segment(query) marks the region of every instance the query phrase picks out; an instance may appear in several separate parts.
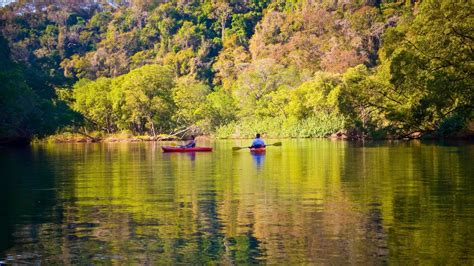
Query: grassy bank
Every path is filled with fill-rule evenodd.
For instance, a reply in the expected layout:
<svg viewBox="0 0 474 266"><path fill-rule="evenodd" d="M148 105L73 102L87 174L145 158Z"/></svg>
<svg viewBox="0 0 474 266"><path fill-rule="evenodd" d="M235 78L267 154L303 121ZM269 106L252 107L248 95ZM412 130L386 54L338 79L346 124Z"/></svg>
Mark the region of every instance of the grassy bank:
<svg viewBox="0 0 474 266"><path fill-rule="evenodd" d="M308 138L327 137L334 133L335 133L344 129L344 120L342 116L336 115L326 115L324 116L307 118L302 120L290 119L286 119L282 117L269 118L249 120L244 120L230 123L217 129L215 133L215 137L224 139L229 138L250 138L254 137L255 133L262 133L265 137L276 138Z"/></svg>

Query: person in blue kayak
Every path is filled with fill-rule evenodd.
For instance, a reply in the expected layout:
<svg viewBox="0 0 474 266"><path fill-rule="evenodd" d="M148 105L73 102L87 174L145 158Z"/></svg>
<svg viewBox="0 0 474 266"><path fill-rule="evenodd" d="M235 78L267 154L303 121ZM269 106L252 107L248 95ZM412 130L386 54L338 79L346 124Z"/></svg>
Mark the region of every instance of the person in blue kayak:
<svg viewBox="0 0 474 266"><path fill-rule="evenodd" d="M257 132L256 137L253 141L251 146L249 147L252 148L262 148L266 147L265 143L260 137L262 136L258 133Z"/></svg>
<svg viewBox="0 0 474 266"><path fill-rule="evenodd" d="M196 146L195 135L194 137L192 134L191 139L186 145L182 145L179 147L184 148L194 148Z"/></svg>

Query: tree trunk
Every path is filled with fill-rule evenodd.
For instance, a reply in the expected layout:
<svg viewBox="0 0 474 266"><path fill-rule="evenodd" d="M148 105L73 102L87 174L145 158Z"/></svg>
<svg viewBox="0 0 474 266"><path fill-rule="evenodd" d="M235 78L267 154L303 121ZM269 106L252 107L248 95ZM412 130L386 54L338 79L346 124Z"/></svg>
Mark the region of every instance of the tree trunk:
<svg viewBox="0 0 474 266"><path fill-rule="evenodd" d="M224 43L225 33L225 25L227 18L228 14L224 11L223 15L222 13L221 24L221 35L222 43Z"/></svg>
<svg viewBox="0 0 474 266"><path fill-rule="evenodd" d="M156 139L156 132L152 118L149 116L148 115L147 119L150 124L151 124L151 128L152 134L154 139Z"/></svg>

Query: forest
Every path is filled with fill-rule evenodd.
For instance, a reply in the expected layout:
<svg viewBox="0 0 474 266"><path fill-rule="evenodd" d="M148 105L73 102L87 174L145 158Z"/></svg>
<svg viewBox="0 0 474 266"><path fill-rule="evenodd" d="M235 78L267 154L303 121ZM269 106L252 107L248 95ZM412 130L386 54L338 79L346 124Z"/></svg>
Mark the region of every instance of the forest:
<svg viewBox="0 0 474 266"><path fill-rule="evenodd" d="M376 138L459 137L471 135L474 131L474 6L470 0L219 0L17 0L0 8L0 143L27 143L32 139L65 132L72 132L98 136L121 133L156 137L161 134L203 134L223 138L250 137L260 131L267 137L291 138L306 137L327 137L335 134L356 138Z"/></svg>

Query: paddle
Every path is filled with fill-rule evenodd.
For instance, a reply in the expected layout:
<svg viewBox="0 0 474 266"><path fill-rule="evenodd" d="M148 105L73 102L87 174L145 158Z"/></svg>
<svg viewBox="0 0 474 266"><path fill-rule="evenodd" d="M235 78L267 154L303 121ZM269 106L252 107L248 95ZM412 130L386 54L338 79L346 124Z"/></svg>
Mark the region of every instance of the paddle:
<svg viewBox="0 0 474 266"><path fill-rule="evenodd" d="M281 142L277 142L272 144L267 144L266 147L269 146L282 146L282 143ZM247 148L251 148L249 147L232 147L233 150L238 150Z"/></svg>

